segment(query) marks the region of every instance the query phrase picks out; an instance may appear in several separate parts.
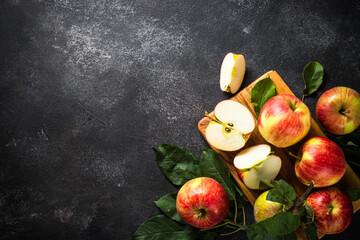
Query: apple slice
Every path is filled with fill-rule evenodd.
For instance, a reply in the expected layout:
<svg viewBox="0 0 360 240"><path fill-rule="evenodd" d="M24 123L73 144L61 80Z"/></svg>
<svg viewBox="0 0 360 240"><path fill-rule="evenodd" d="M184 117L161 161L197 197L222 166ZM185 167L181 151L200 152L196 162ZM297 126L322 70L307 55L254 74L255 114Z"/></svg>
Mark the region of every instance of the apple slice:
<svg viewBox="0 0 360 240"><path fill-rule="evenodd" d="M239 54L229 53L224 57L221 67L220 74L220 89L225 92L229 92L233 94L236 93L239 89L243 81L245 73L246 67L245 59L243 55Z"/></svg>
<svg viewBox="0 0 360 240"><path fill-rule="evenodd" d="M278 174L281 168L281 161L280 157L273 155L271 155L264 161L256 165L255 165L248 170L244 171L237 170L239 176L246 186L251 189L263 189L261 185L260 186L261 181L268 183L275 178Z"/></svg>
<svg viewBox="0 0 360 240"><path fill-rule="evenodd" d="M220 150L227 151L235 151L243 147L249 138L251 134L255 127L255 122L254 118L248 109L243 105L237 102L230 100L225 100L218 103L215 108L214 111L215 118L211 116L206 114L206 116L213 120L206 128L205 135L209 143L216 148Z"/></svg>
<svg viewBox="0 0 360 240"><path fill-rule="evenodd" d="M243 150L236 155L234 159L234 165L238 170L243 171L247 170L253 167L254 166L259 164L266 160L269 156L271 152L271 148L269 145L265 144L260 144L248 148Z"/></svg>

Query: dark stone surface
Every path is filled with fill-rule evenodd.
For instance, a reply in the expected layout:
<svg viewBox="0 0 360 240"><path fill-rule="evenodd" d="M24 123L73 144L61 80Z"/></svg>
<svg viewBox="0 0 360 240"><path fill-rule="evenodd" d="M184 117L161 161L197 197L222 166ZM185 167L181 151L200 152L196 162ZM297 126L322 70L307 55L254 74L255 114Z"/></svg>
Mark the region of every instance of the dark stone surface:
<svg viewBox="0 0 360 240"><path fill-rule="evenodd" d="M143 221L159 212L153 201L176 189L157 169L153 147L163 143L175 143L188 149L199 157L202 147L209 147L197 130L197 122L202 118L204 110L212 110L216 103L231 96L220 91L218 86L220 65L227 52L243 53L247 61L247 72L242 88L270 69L276 70L297 96L301 97L303 88L302 69L310 61L315 60L323 65L326 72L325 81L318 92L305 100L313 114L317 98L326 90L339 84L359 90L360 61L360 1L275 1L217 0L169 1L101 0L78 1L62 0L2 0L0 4L0 131L0 230L2 239L129 239ZM360 216L356 213L351 226L343 233L323 239L353 239L359 232ZM246 205L247 222L253 223L252 208ZM245 234L241 233L227 239L244 238Z"/></svg>

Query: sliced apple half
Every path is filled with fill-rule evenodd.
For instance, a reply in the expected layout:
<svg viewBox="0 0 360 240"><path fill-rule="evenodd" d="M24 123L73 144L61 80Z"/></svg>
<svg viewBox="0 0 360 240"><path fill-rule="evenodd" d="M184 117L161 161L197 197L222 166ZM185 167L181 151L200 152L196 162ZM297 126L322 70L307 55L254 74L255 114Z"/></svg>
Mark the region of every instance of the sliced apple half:
<svg viewBox="0 0 360 240"><path fill-rule="evenodd" d="M278 174L281 168L282 163L280 157L271 154L270 146L265 144L261 144L249 148L241 152L235 157L234 161L234 165L240 178L248 188L253 189L263 189L261 182L270 183Z"/></svg>
<svg viewBox="0 0 360 240"><path fill-rule="evenodd" d="M220 150L227 151L234 151L238 150L243 147L249 138L251 134L255 127L255 122L254 118L250 112L245 106L238 102L230 100L225 100L218 103L215 108L214 113L215 117L205 115L213 120L207 127L205 133L206 138L211 145Z"/></svg>
<svg viewBox="0 0 360 240"><path fill-rule="evenodd" d="M271 148L269 145L265 144L260 144L248 148L243 150L236 155L234 159L234 165L237 169L241 171L245 171L255 166L256 165L260 164L264 161L269 157L271 152Z"/></svg>
<svg viewBox="0 0 360 240"><path fill-rule="evenodd" d="M246 65L244 56L240 54L228 53L224 58L221 66L220 75L220 89L223 91L232 93L232 94L236 93L239 89L243 81L246 69Z"/></svg>

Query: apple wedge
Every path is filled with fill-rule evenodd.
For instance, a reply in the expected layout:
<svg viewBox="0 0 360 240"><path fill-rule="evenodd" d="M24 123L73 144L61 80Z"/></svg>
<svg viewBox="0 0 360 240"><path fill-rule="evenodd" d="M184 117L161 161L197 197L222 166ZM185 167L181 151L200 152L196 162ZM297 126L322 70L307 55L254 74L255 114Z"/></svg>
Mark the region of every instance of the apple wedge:
<svg viewBox="0 0 360 240"><path fill-rule="evenodd" d="M269 156L271 152L271 148L269 145L265 144L260 144L248 148L243 150L236 155L234 159L234 165L237 169L241 171L245 171L251 168L256 165L261 163L266 160Z"/></svg>
<svg viewBox="0 0 360 240"><path fill-rule="evenodd" d="M271 147L266 144L259 144L246 149L238 153L234 159L234 165L240 178L248 188L253 189L263 189L260 183L263 182L268 183L275 178L278 174L281 168L281 161L280 157L271 154Z"/></svg>
<svg viewBox="0 0 360 240"><path fill-rule="evenodd" d="M225 100L218 103L215 108L214 111L215 118L207 114L205 115L214 121L206 127L205 135L209 143L216 148L220 150L227 151L234 151L238 150L243 147L249 138L251 134L255 127L255 122L254 118L248 109L243 105L237 102L230 100Z"/></svg>
<svg viewBox="0 0 360 240"><path fill-rule="evenodd" d="M243 81L246 69L246 65L244 56L240 54L228 53L224 58L221 66L220 75L220 89L225 92L229 92L233 94L237 92L239 89Z"/></svg>

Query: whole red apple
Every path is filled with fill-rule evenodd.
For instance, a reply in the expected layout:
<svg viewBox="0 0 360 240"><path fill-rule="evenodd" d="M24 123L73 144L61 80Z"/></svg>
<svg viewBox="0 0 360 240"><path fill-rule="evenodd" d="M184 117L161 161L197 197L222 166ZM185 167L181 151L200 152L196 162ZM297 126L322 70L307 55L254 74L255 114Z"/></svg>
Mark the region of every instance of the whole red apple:
<svg viewBox="0 0 360 240"><path fill-rule="evenodd" d="M320 124L329 132L334 134L341 135L347 134L355 130L360 124L360 94L356 91L350 88L346 87L335 87L329 90L328 90L321 95L316 105L316 116Z"/></svg>
<svg viewBox="0 0 360 240"><path fill-rule="evenodd" d="M226 216L229 210L229 200L225 190L219 182L211 178L205 177L200 177L188 181L182 186L177 195L176 204L177 211L182 220L191 225L197 228L208 228L216 225L222 221Z"/></svg>
<svg viewBox="0 0 360 240"><path fill-rule="evenodd" d="M311 114L307 106L299 99L293 95L285 94L281 94L273 97L266 102L259 114L258 125L260 133L265 140L277 147L284 148L295 144L305 137L310 130L311 122Z"/></svg>
<svg viewBox="0 0 360 240"><path fill-rule="evenodd" d="M343 176L345 172L346 168L346 163L344 154L341 148L334 142L329 139L322 137L313 137L304 142L301 148L302 155L301 159L297 159L295 166L295 172L300 181L305 184L312 180L314 181L314 187L325 187L330 186L338 182Z"/></svg>
<svg viewBox="0 0 360 240"><path fill-rule="evenodd" d="M339 233L345 230L350 224L352 218L353 212L353 206L351 201L347 194L335 187L331 187L329 188L321 189L313 193L307 198L306 203L313 209L315 221L318 226L318 232L326 234L334 234Z"/></svg>

